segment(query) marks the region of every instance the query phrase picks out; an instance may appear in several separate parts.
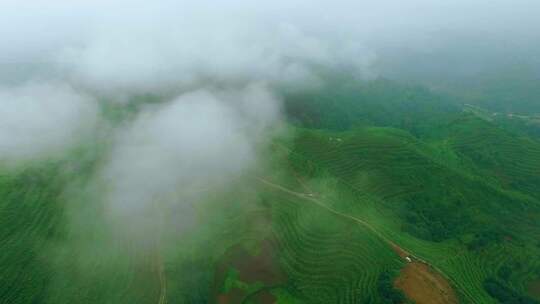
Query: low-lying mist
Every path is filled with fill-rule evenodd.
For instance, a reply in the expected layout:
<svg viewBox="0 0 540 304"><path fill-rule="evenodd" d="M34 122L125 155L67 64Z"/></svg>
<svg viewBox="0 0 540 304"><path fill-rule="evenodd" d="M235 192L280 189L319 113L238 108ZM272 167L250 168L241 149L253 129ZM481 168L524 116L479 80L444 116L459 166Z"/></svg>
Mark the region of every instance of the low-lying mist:
<svg viewBox="0 0 540 304"><path fill-rule="evenodd" d="M0 87L0 164L10 166L19 162L53 156L78 143L92 133L98 122L98 106L93 98L86 94L77 91L67 84L63 83L48 83L37 82L13 87Z"/></svg>
<svg viewBox="0 0 540 304"><path fill-rule="evenodd" d="M285 3L256 7L238 0L227 3L120 2L115 4L99 1L93 4L67 4L61 0L47 4L23 5L24 9L8 1L3 11L13 13L1 23L18 30L12 31L4 27L2 33L9 43L5 45L0 62L5 68L0 79L6 79L0 100L8 105L2 111L3 122L0 159L7 161L59 159L83 145L100 147L91 177L86 179L86 191L98 192L88 204L95 205L112 230L111 235L140 239L145 243L155 237L154 228L161 220L156 208L193 205L207 194L226 187L265 162L259 153L270 141L283 120L280 90L317 85L317 70L343 69L360 78L373 77L370 66L376 56L339 27L324 28L325 21L313 21L311 14L298 14L298 19L291 19L288 13L294 7ZM185 215L179 214L176 222L191 222L194 215L186 208ZM78 229L76 208L71 209L73 229ZM123 116L110 115L111 109L128 114ZM158 96L156 100L144 96Z"/></svg>
<svg viewBox="0 0 540 304"><path fill-rule="evenodd" d="M67 229L74 243L51 245L54 255L70 257L65 248L77 247L72 257L89 269L93 264L84 261L105 255L98 246L123 241L135 244L135 251L152 252L159 238L181 242L181 233L194 229L209 229L198 225L198 205L253 180L255 170L266 168L265 149L284 129L283 92L318 86L327 71L362 80L384 77L433 79L435 75L470 75L506 61L510 53L520 57L519 62L538 62L538 57L523 51L530 42L538 49L538 37L540 2L531 0L505 1L377 1L277 1L257 3L242 0L222 1L113 1L72 2L61 0L25 2L6 0L0 6L0 167L8 171L77 156L81 149L93 150L90 168L74 165L68 170L78 176L66 184L65 194ZM471 37L489 37L484 44L471 43ZM470 58L484 58L480 64Z"/></svg>
<svg viewBox="0 0 540 304"><path fill-rule="evenodd" d="M131 225L146 221L157 203L167 205L178 203L193 203L204 193L236 179L258 162L256 151L276 126L280 117L279 101L263 85L251 85L240 90L219 91L201 90L185 93L166 103L146 106L133 121L115 131L113 144L105 160L99 177L103 182L108 193L105 198L108 213L124 225L127 220Z"/></svg>

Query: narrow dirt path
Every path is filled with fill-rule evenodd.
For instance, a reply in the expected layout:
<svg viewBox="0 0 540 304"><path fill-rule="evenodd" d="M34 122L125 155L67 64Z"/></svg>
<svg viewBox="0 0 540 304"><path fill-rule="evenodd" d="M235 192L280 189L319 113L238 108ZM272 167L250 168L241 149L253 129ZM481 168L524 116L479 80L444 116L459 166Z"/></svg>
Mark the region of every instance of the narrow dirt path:
<svg viewBox="0 0 540 304"><path fill-rule="evenodd" d="M310 194L296 192L280 185L275 184L267 180L260 178L256 178L261 182L269 186L282 191L301 198L310 201L315 204L338 216L357 223L363 226L371 231L397 251L402 258L404 258L409 255L419 261L424 262L422 259L415 256L404 249L382 234L371 225L363 220L357 218L337 211L327 206L327 205Z"/></svg>
<svg viewBox="0 0 540 304"><path fill-rule="evenodd" d="M163 230L163 210L157 202L154 206L156 212L161 216L158 216L159 220L158 224L155 231L155 241L154 246L155 254L154 261L159 282L160 286L159 296L158 300L158 304L167 304L167 285L165 272L163 260L161 253L161 234Z"/></svg>
<svg viewBox="0 0 540 304"><path fill-rule="evenodd" d="M167 299L166 294L167 296L167 289L166 278L164 272L164 267L163 262L161 256L161 254L157 250L156 257L156 264L158 269L158 273L160 285L160 293L158 301L158 304L165 304L167 303Z"/></svg>
<svg viewBox="0 0 540 304"><path fill-rule="evenodd" d="M456 286L455 282L440 269L420 257L398 245L380 232L377 229L367 222L347 214L342 213L333 209L320 200L314 197L312 193L300 193L292 190L259 177L256 177L257 180L270 187L303 199L309 201L326 210L338 216L354 222L366 228L371 231L383 241L394 249L402 259L407 260L407 256L415 263L420 263L425 265L437 272L449 282ZM476 303L469 294L463 293L471 303Z"/></svg>

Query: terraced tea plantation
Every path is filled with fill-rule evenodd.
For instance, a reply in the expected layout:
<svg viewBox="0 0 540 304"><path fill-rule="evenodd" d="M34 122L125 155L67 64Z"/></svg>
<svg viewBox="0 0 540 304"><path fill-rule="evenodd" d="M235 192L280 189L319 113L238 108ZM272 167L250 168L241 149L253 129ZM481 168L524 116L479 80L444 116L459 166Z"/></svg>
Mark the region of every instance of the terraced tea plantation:
<svg viewBox="0 0 540 304"><path fill-rule="evenodd" d="M276 232L279 248L279 254L283 269L287 273L290 287L294 295L308 303L375 303L381 300L382 296L378 292L377 285L380 275L386 271L397 272L403 262L390 246L384 242L366 228L352 222L346 221L342 218L306 201L286 199L277 197L275 204L279 204L274 212Z"/></svg>
<svg viewBox="0 0 540 304"><path fill-rule="evenodd" d="M318 106L330 107L324 98L352 99L349 87L345 92L323 94L311 109L326 119L304 121L303 114L289 119L282 132L261 149L258 165L209 184L172 184L146 198L150 203L121 205L120 216L108 200L112 187L102 176L111 153L109 136L77 148L62 157L0 168L0 304L61 303L281 303L341 303L345 304L380 303L454 304L459 303L537 303L540 274L540 141L468 111L458 111L454 105L434 106L437 123L429 120L417 124L386 119L362 111L361 107L352 108L346 125L332 125L340 109L327 118ZM114 125L129 121L139 103L132 108L104 109ZM152 180L143 180L132 193L122 193L120 199L137 202ZM372 89L384 101L384 83L378 83L357 98L368 98ZM431 95L423 91L412 95L424 105ZM416 113L421 105L405 114L407 120L427 113ZM403 89L398 87L389 97L400 95ZM368 109L378 114L375 102Z"/></svg>
<svg viewBox="0 0 540 304"><path fill-rule="evenodd" d="M475 149L491 149L496 156L510 157L511 153L520 153L524 160L519 164L499 160L503 165L495 170L513 178L535 183L536 175L532 173L540 168L536 161L535 149L529 149L515 142L503 143L494 148L493 143L488 147L489 136L467 142L472 133L453 133L451 144L446 141L422 142L398 130L366 128L342 133L304 130L299 130L291 149L291 162L297 164L296 169L309 179L326 179L334 193L328 197L328 203L341 212L363 219L407 251L426 261L445 276L454 286L463 302L482 303L497 303L485 288L486 279L498 276L507 269L513 268L505 279L516 289L526 295L528 284L538 276L539 251L536 245L539 237L538 220L540 206L536 198L529 196L523 183L501 185L499 180L488 177L483 179L484 170L469 153L485 154ZM497 127L488 125L484 131L499 132ZM456 122L463 129L466 125ZM531 170L525 170L524 166L529 166ZM467 119L474 122L474 118Z"/></svg>

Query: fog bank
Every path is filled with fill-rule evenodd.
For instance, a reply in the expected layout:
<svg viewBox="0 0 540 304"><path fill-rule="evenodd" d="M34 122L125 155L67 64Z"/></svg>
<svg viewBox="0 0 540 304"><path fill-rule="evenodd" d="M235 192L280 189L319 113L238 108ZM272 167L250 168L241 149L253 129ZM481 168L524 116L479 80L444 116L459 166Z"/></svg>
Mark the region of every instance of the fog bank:
<svg viewBox="0 0 540 304"><path fill-rule="evenodd" d="M364 80L391 75L402 77L413 74L429 79L435 75L477 71L503 62L514 55L525 63L539 61L535 54L524 50L539 49L540 2L531 0L504 1L500 0L414 1L277 1L258 3L242 0L220 1L74 1L58 0L24 2L7 0L0 3L0 127L0 160L38 159L60 154L83 138L81 134L91 131L109 102L122 105L127 112L134 96L166 96L161 102L152 104L146 100L124 120L111 122L110 142L94 180L105 185L104 198L107 212L112 218L140 222L160 200L172 205L193 201L193 189L213 188L259 165L257 147L271 139L272 130L279 126L281 102L273 88L282 86L299 87L316 84L321 71L340 71Z"/></svg>
<svg viewBox="0 0 540 304"><path fill-rule="evenodd" d="M50 156L60 153L81 143L84 137L90 134L96 126L98 113L96 103L89 97L79 93L67 85L61 84L32 83L21 86L0 88L0 162L10 165L19 161Z"/></svg>
<svg viewBox="0 0 540 304"><path fill-rule="evenodd" d="M211 192L216 186L229 183L255 164L257 147L268 134L278 121L280 112L277 101L265 87L258 85L251 85L239 91L217 91L199 90L183 94L166 104L146 109L135 121L117 132L111 152L103 167L101 178L109 190L106 196L106 208L114 221L118 221L121 226L154 219L155 211L160 208L166 208L171 205L194 203L203 196L205 192Z"/></svg>

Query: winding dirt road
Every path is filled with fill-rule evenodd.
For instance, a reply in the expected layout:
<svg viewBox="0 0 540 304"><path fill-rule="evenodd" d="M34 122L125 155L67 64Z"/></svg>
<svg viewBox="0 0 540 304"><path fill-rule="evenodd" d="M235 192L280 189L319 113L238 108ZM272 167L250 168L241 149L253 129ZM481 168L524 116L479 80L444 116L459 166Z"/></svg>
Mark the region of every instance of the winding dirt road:
<svg viewBox="0 0 540 304"><path fill-rule="evenodd" d="M164 272L164 267L161 255L158 250L157 254L156 259L158 269L158 273L160 285L160 293L158 301L158 304L166 304L167 302L167 296L166 298L167 293L167 289L166 278Z"/></svg>
<svg viewBox="0 0 540 304"><path fill-rule="evenodd" d="M262 183L270 187L311 202L324 209L338 216L363 226L371 231L383 241L395 250L401 258L408 262L407 257L411 259L413 264L418 263L422 264L434 270L448 281L456 285L455 282L437 267L397 244L385 236L369 223L361 219L359 219L350 215L342 213L333 209L320 200L314 197L312 193L300 193L292 190L259 177L255 178ZM468 294L464 293L465 296L473 303L475 303ZM452 301L447 303L453 303Z"/></svg>
<svg viewBox="0 0 540 304"><path fill-rule="evenodd" d="M310 201L315 204L338 216L354 222L363 226L371 231L397 251L401 257L405 259L406 255L419 261L428 264L423 260L415 256L392 241L382 234L371 225L363 220L357 218L340 212L333 209L327 206L326 204L314 197L313 197L311 193L300 193L289 189L282 186L261 178L256 178L261 182L269 186L292 195L299 197L306 200Z"/></svg>

